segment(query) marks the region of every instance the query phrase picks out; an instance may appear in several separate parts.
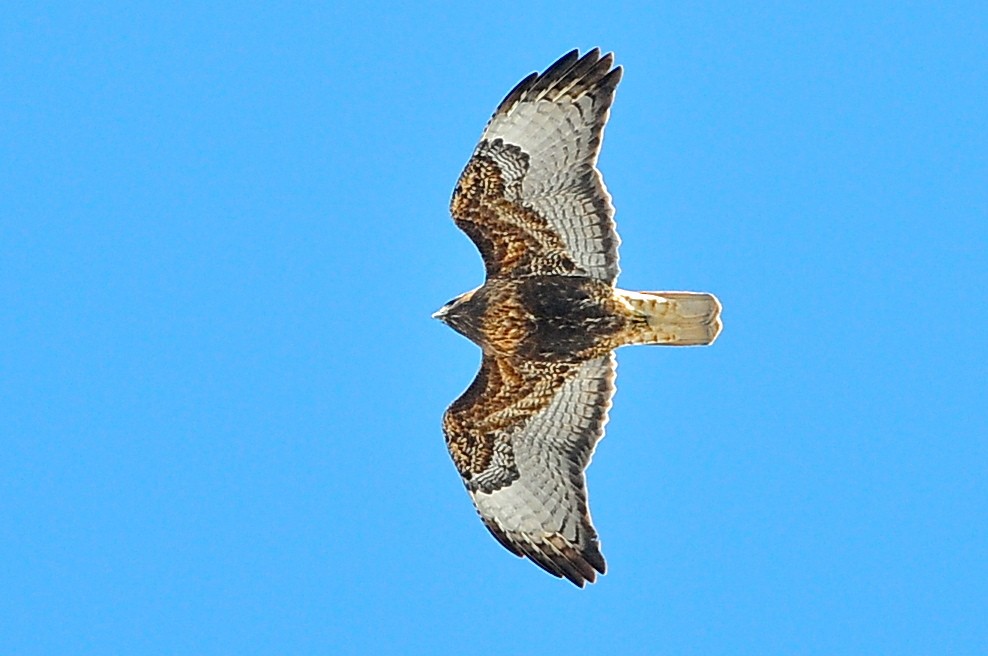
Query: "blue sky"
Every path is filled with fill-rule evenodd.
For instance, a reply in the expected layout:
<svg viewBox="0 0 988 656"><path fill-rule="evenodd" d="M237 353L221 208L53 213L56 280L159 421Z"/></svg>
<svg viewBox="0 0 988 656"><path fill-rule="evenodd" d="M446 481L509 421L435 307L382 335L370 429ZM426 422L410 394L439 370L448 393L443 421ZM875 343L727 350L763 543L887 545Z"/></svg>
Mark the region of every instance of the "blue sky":
<svg viewBox="0 0 988 656"><path fill-rule="evenodd" d="M984 292L988 277L988 13L980 3L703 4L510 3L344 4L7 3L0 35L0 651L8 654L611 653L634 654L976 654L988 650L988 427ZM600 45L626 67L599 162L617 205L624 288L711 290L724 304L725 332L711 349L622 349L615 408L589 473L592 507L610 572L595 585L580 591L503 551L480 525L444 448L439 416L477 371L479 349L429 317L436 307L482 281L480 257L447 216L450 192L492 109L518 80L569 50Z"/></svg>

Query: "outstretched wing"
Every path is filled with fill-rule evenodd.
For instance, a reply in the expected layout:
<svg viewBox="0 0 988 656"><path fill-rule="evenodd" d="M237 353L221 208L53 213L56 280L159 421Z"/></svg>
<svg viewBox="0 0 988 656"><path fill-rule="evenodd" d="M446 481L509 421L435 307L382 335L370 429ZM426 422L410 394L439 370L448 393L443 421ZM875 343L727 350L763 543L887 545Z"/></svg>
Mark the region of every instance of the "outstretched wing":
<svg viewBox="0 0 988 656"><path fill-rule="evenodd" d="M450 406L443 419L447 445L484 524L502 545L518 556L525 556L556 577L565 577L580 587L605 572L605 563L589 513L584 473L597 442L602 438L613 394L616 366L613 353L603 357L578 363L515 361L485 355L480 371L468 390Z"/></svg>
<svg viewBox="0 0 988 656"><path fill-rule="evenodd" d="M614 284L619 272L617 249L619 242L613 219L614 209L596 164L605 124L623 69L613 66L613 54L602 56L595 48L581 58L576 50L569 52L540 75L533 73L519 83L498 106L457 184L450 207L455 223L475 242L485 262L488 277L533 273L586 275Z"/></svg>

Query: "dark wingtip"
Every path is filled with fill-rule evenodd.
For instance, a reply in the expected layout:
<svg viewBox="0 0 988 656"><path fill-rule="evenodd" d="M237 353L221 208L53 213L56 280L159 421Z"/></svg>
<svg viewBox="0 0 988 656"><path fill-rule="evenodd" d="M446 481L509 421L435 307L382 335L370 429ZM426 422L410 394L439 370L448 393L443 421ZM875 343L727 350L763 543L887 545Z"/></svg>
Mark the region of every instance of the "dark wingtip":
<svg viewBox="0 0 988 656"><path fill-rule="evenodd" d="M560 537L556 534L537 544L519 543L515 544L527 557L543 570L558 578L564 578L582 589L586 583L596 583L597 574L604 574L606 570L604 559L596 544L592 543L580 549Z"/></svg>
<svg viewBox="0 0 988 656"><path fill-rule="evenodd" d="M588 583L596 583L597 574L606 574L606 564L595 540L579 549L560 538L554 541L550 540L537 544L522 540L513 540L493 522L481 516L484 525L500 545L516 556L527 558L545 572L557 578L564 578L581 589Z"/></svg>
<svg viewBox="0 0 988 656"><path fill-rule="evenodd" d="M562 56L540 73L533 72L520 81L503 99L495 111L495 115L508 110L511 106L520 101L525 94L537 95L559 85L565 81L585 80L584 86L589 87L599 83L600 87L613 89L621 79L622 71L620 66L613 68L614 54L610 52L602 55L599 47L594 47L581 56L578 49L571 50Z"/></svg>
<svg viewBox="0 0 988 656"><path fill-rule="evenodd" d="M532 72L512 88L495 110L495 114L500 113L518 101L524 92L539 78L539 73Z"/></svg>

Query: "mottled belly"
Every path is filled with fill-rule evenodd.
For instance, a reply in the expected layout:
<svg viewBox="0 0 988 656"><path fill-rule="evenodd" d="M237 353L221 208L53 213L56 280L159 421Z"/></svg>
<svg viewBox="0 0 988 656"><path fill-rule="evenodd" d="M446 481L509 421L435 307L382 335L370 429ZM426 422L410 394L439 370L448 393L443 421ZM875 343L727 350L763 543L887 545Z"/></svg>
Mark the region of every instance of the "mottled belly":
<svg viewBox="0 0 988 656"><path fill-rule="evenodd" d="M608 285L592 279L561 276L545 276L519 280L514 284L495 315L500 319L488 322L490 335L496 339L496 345L506 347L513 353L524 358L539 360L572 361L598 357L612 348L612 336L621 331L627 319L615 310L612 298L612 290Z"/></svg>

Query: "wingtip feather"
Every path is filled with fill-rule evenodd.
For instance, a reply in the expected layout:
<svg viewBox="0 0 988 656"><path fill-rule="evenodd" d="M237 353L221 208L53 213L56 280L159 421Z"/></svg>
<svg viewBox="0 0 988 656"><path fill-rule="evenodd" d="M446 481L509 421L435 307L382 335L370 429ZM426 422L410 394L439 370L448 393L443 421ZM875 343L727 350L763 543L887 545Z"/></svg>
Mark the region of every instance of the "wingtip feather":
<svg viewBox="0 0 988 656"><path fill-rule="evenodd" d="M530 98L563 93L574 88L587 89L597 86L611 90L621 78L621 66L613 68L614 56L612 52L602 55L599 47L595 47L581 56L578 49L574 49L563 55L540 73L535 71L524 78L505 96L495 111L494 116L509 111L511 107L526 97Z"/></svg>

